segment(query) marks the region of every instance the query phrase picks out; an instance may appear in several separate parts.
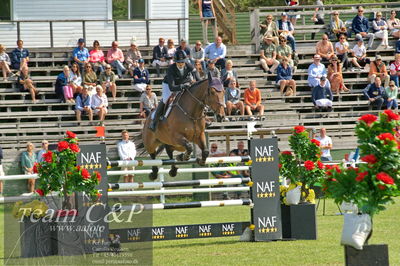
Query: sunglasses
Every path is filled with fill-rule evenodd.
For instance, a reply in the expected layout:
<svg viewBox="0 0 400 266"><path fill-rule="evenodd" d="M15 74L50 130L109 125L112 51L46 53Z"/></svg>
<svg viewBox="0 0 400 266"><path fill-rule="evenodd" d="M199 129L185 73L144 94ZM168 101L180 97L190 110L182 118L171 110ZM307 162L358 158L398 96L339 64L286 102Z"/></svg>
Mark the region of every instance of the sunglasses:
<svg viewBox="0 0 400 266"><path fill-rule="evenodd" d="M323 38L322 40L329 40L327 38Z"/></svg>
<svg viewBox="0 0 400 266"><path fill-rule="evenodd" d="M112 68L106 68L106 70L110 70Z"/></svg>
<svg viewBox="0 0 400 266"><path fill-rule="evenodd" d="M280 40L280 42L284 42L283 43L288 41L284 40Z"/></svg>
<svg viewBox="0 0 400 266"><path fill-rule="evenodd" d="M338 61L336 59L332 59L332 61Z"/></svg>
<svg viewBox="0 0 400 266"><path fill-rule="evenodd" d="M213 149L217 149L217 147L210 147Z"/></svg>
<svg viewBox="0 0 400 266"><path fill-rule="evenodd" d="M364 11L363 10L359 10L358 13L363 13Z"/></svg>
<svg viewBox="0 0 400 266"><path fill-rule="evenodd" d="M343 37L342 37L339 39L347 39Z"/></svg>
<svg viewBox="0 0 400 266"><path fill-rule="evenodd" d="M151 89L146 89L146 91L151 91Z"/></svg>
<svg viewBox="0 0 400 266"><path fill-rule="evenodd" d="M85 68L92 68L90 66L86 66Z"/></svg>

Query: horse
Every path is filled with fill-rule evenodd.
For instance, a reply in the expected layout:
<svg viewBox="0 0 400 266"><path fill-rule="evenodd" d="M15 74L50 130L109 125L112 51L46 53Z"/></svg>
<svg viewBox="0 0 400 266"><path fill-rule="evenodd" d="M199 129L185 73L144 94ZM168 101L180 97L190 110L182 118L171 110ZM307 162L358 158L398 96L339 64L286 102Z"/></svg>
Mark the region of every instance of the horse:
<svg viewBox="0 0 400 266"><path fill-rule="evenodd" d="M224 89L221 81L216 78L212 78L209 74L208 78L195 83L189 88L177 94L176 98L172 104L172 108L167 118L159 121L155 133L148 128L151 121L151 115L146 119L141 134L141 139L137 144L138 149L142 148L146 152L150 155L151 159L156 159L156 156L165 149L169 159L173 160L173 151L185 152L177 156L177 161L185 161L189 160L193 149L191 143L196 143L201 150L201 158L197 159L198 164L204 165L209 153L206 142L205 131L205 107L211 108L217 116L217 121L222 121L225 115ZM149 178L154 181L157 177L158 171L158 166L153 166ZM173 164L169 173L173 178L177 173L177 167Z"/></svg>

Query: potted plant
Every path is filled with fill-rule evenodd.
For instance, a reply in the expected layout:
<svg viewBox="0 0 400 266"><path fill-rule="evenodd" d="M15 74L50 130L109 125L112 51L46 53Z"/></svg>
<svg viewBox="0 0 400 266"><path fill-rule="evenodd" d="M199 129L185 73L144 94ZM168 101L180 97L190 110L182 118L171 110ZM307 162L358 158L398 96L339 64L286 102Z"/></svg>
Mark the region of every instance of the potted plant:
<svg viewBox="0 0 400 266"><path fill-rule="evenodd" d="M75 219L77 215L77 207L75 203L74 194L81 191L93 201L98 200L101 195L96 188L102 178L99 172L93 172L91 175L88 170L77 165L77 156L80 151L77 137L73 132L67 131L66 136L62 141L58 142L56 151L49 151L43 155L44 161L34 165L33 171L39 175L37 180L38 188L35 190L38 196L42 197L45 202L47 194L62 196L62 202L61 206L57 206L57 210L47 210L46 215L41 222L46 218L47 224L52 225L61 223L80 222ZM60 236L58 234L63 234L63 238L71 237L71 232L59 231L61 232L52 232L52 238L57 240ZM25 241L31 242L37 240L24 237ZM22 246L33 245L30 243L22 243ZM60 242L54 241L58 245L67 241ZM23 230L21 230L21 235L27 233ZM22 221L27 224L27 218Z"/></svg>
<svg viewBox="0 0 400 266"><path fill-rule="evenodd" d="M286 180L290 180L289 186L281 186L281 197L282 203L281 207L283 234L283 238L310 239L316 239L316 225L315 202L315 192L311 187L321 180L325 174L324 165L320 160L321 153L319 148L320 144L318 140L309 138L305 127L301 126L295 126L292 134L289 138L289 144L293 152L289 151L283 151L280 155L280 175Z"/></svg>
<svg viewBox="0 0 400 266"><path fill-rule="evenodd" d="M357 167L352 167L346 168L342 166L335 166L327 169L327 173L328 177L323 184L326 195L334 199L336 203L351 202L359 208L357 213L345 214L341 242L345 247L347 265L361 265L365 260L382 265L388 265L388 250L387 245L368 245L368 240L371 236L374 216L385 209L386 204L393 203L393 198L400 195L400 151L399 153L400 143L394 134L395 126L399 125L399 116L390 110L386 110L378 116L367 114L360 117L355 129L359 145L361 159L362 163Z"/></svg>

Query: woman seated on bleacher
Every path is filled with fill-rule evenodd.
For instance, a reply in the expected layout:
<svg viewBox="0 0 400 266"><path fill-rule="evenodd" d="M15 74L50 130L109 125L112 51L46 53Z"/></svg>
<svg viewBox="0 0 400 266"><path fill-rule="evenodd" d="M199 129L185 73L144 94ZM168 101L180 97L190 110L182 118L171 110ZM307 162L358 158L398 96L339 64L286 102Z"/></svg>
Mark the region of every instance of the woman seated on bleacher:
<svg viewBox="0 0 400 266"><path fill-rule="evenodd" d="M372 25L374 30L375 37L382 39L382 41L380 45L384 47L386 49L391 49L394 47L389 46L388 39L388 25L385 20L382 19L382 13L377 11L375 19L372 21Z"/></svg>
<svg viewBox="0 0 400 266"><path fill-rule="evenodd" d="M3 76L4 81L6 81L9 74L12 74L10 67L11 63L9 55L6 53L5 48L1 43L0 45L0 70L2 70Z"/></svg>
<svg viewBox="0 0 400 266"><path fill-rule="evenodd" d="M332 14L332 19L330 23L330 29L333 35L335 35L339 40L341 34L345 35L347 38L347 29L344 22L339 18L339 13L338 11L334 11Z"/></svg>
<svg viewBox="0 0 400 266"><path fill-rule="evenodd" d="M279 39L280 44L279 45L276 50L276 57L279 62L282 63L282 59L285 57L287 58L289 66L294 67L293 54L293 52L290 46L288 45L287 44L287 40L284 36L280 36ZM294 74L294 69L293 72Z"/></svg>
<svg viewBox="0 0 400 266"><path fill-rule="evenodd" d="M173 39L168 39L167 46L167 54L166 58L169 65L173 64L174 62L174 57L176 50Z"/></svg>
<svg viewBox="0 0 400 266"><path fill-rule="evenodd" d="M142 58L141 52L139 50L137 46L137 44L135 40L131 40L130 47L130 49L128 49L125 60L126 66L127 64L127 69L131 77L135 76L134 75L134 69L139 66L138 61L138 60Z"/></svg>
<svg viewBox="0 0 400 266"><path fill-rule="evenodd" d="M336 55L337 57L342 63L343 70L348 69L350 65L348 57L348 53L350 52L349 44L346 39L346 37L344 34L340 34L339 37L339 43L338 41L335 45Z"/></svg>
<svg viewBox="0 0 400 266"><path fill-rule="evenodd" d="M71 71L70 72L72 81L71 84L73 91L74 94L78 94L81 93L83 87L82 86L82 79L80 71L79 66L78 64L74 62L71 67Z"/></svg>
<svg viewBox="0 0 400 266"><path fill-rule="evenodd" d="M331 91L338 94L341 93L347 93L350 91L349 90L344 84L342 72L342 67L340 63L340 62L336 56L335 56L330 60L330 64L328 66L328 72L327 76L329 81L331 85Z"/></svg>
<svg viewBox="0 0 400 266"><path fill-rule="evenodd" d="M33 103L37 103L36 98L39 94L37 89L35 87L32 80L30 78L28 68L29 67L26 66L22 67L20 75L18 76L17 83L17 87L19 88L20 92L29 92L31 96Z"/></svg>
<svg viewBox="0 0 400 266"><path fill-rule="evenodd" d="M287 95L286 90L290 87L292 91L290 94L296 95L296 81L293 79L292 74L292 70L288 63L288 58L284 57L283 56L281 64L278 66L277 71L276 84L278 87L279 85L281 97L285 92L285 95Z"/></svg>
<svg viewBox="0 0 400 266"><path fill-rule="evenodd" d="M69 68L66 64L63 68L63 72L58 75L56 82L56 93L59 93L61 87L63 95L64 101L67 103L74 103L75 101L73 95L73 89L71 85L72 81L72 78L71 73Z"/></svg>
<svg viewBox="0 0 400 266"><path fill-rule="evenodd" d="M92 67L96 73L98 70L100 73L104 71L105 65L105 59L103 51L100 49L100 45L98 41L96 39L93 43L93 48L90 52L89 61L92 65Z"/></svg>
<svg viewBox="0 0 400 266"><path fill-rule="evenodd" d="M97 84L98 81L96 73L94 72L90 63L89 63L85 65L85 73L83 81L84 86L88 89L88 94L91 96L95 94L95 88Z"/></svg>
<svg viewBox="0 0 400 266"><path fill-rule="evenodd" d="M224 87L227 87L232 79L238 80L238 75L236 71L236 70L233 69L233 63L231 60L227 60L226 62L226 66L221 72L221 80L223 83ZM239 86L238 82L235 83L237 83L237 87Z"/></svg>
<svg viewBox="0 0 400 266"><path fill-rule="evenodd" d="M103 93L103 89L102 86L98 85L96 87L96 94L91 97L91 108L93 109L93 113L98 116L100 121L104 121L105 117L108 112L107 107L108 107L108 103L107 96Z"/></svg>
<svg viewBox="0 0 400 266"><path fill-rule="evenodd" d="M243 116L244 114L244 104L242 100L241 102L241 95L240 90L237 85L236 79L234 78L233 78L229 80L229 84L225 92L225 100L227 115L232 115L232 110L239 110L241 115Z"/></svg>
<svg viewBox="0 0 400 266"><path fill-rule="evenodd" d="M202 61L200 59L196 59L194 63L194 66L199 75L201 79L203 79L207 78L207 70L204 68L203 67Z"/></svg>
<svg viewBox="0 0 400 266"><path fill-rule="evenodd" d="M387 20L388 28L390 31L390 35L396 38L400 38L400 21L397 17L396 19L396 12L397 11L393 10L391 12L390 18Z"/></svg>

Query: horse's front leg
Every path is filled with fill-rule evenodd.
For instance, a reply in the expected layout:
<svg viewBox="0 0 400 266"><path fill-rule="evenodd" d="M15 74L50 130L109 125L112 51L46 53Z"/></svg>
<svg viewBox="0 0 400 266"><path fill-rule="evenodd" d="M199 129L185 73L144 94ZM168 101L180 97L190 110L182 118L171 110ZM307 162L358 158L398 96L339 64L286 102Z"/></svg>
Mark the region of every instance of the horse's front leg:
<svg viewBox="0 0 400 266"><path fill-rule="evenodd" d="M206 141L206 137L204 132L202 132L196 141L197 146L198 145L202 152L202 157L197 159L198 164L202 166L204 166L207 158L209 155L209 151L207 147Z"/></svg>
<svg viewBox="0 0 400 266"><path fill-rule="evenodd" d="M177 171L178 169L175 164L172 164L170 169L169 174L171 177L175 177L177 175ZM166 151L169 158L170 159L172 160L173 158L173 150L172 146L168 145L166 145Z"/></svg>
<svg viewBox="0 0 400 266"><path fill-rule="evenodd" d="M180 161L186 161L190 159L190 155L192 154L193 150L193 148L190 142L184 137L183 137L179 139L178 143L186 149L185 153L183 153L177 156L177 160Z"/></svg>
<svg viewBox="0 0 400 266"><path fill-rule="evenodd" d="M149 179L153 181L157 179L158 176L158 172L159 170L157 166L152 166L152 173L149 174ZM156 154L155 153L151 153L150 155L151 159L155 160L154 159L156 158Z"/></svg>

